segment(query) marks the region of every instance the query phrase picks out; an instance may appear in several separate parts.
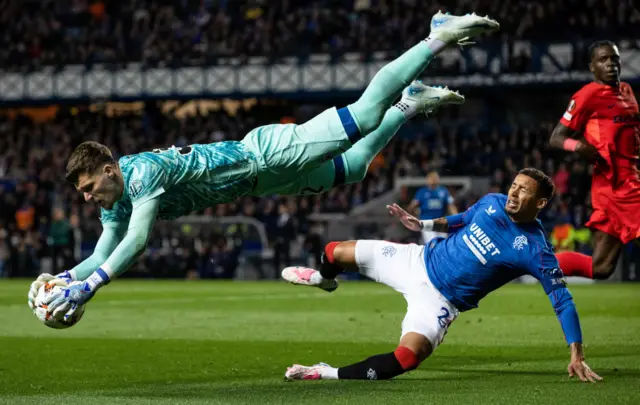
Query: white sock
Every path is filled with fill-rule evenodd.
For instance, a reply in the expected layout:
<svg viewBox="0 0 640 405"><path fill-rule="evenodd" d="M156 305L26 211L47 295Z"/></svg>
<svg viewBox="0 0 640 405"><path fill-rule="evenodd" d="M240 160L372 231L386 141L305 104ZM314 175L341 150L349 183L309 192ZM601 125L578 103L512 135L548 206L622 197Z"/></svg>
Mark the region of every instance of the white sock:
<svg viewBox="0 0 640 405"><path fill-rule="evenodd" d="M331 380L335 380L339 379L338 376L338 368L330 367L321 367L320 370L321 377L322 379Z"/></svg>
<svg viewBox="0 0 640 405"><path fill-rule="evenodd" d="M401 101L396 104L392 107L399 109L398 110L402 112L407 120L410 119L417 114L417 110L415 105L413 104L409 104L402 101Z"/></svg>
<svg viewBox="0 0 640 405"><path fill-rule="evenodd" d="M427 45L434 55L434 56L447 47L447 43L440 40L433 38L429 37L425 39L425 41Z"/></svg>

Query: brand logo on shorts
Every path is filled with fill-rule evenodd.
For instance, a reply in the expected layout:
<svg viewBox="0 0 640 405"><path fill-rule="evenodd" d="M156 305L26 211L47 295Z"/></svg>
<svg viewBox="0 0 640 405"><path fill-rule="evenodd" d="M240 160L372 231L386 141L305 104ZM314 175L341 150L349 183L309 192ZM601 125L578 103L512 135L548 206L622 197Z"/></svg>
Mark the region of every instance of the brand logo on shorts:
<svg viewBox="0 0 640 405"><path fill-rule="evenodd" d="M527 245L528 245L528 241L526 237L523 235L521 235L516 237L513 243L513 247L517 250L522 250L526 244Z"/></svg>
<svg viewBox="0 0 640 405"><path fill-rule="evenodd" d="M394 256L397 251L395 247L391 246L386 246L382 248L382 255L386 257L390 257Z"/></svg>

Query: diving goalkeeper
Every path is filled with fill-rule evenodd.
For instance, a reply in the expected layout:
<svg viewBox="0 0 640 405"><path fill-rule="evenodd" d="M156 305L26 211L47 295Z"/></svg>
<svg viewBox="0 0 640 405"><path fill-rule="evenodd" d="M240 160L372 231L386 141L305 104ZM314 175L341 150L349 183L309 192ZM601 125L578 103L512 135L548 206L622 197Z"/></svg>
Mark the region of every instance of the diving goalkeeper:
<svg viewBox="0 0 640 405"><path fill-rule="evenodd" d="M320 193L338 185L358 182L365 176L368 165L406 120L418 113L427 113L444 104L461 104L465 98L446 88L428 87L419 82L412 82L441 50L450 45L463 44L471 36L498 29L498 23L488 18L474 15L454 16L438 12L432 19L430 36L381 69L375 76L358 101L344 108L330 108L304 124L268 125L251 130L243 140L156 150L122 157L117 162L107 147L95 142L83 142L73 152L68 162L66 177L84 196L85 200L100 204L103 230L93 254L77 266L56 276L43 274L30 286L29 305L33 308L36 294L41 285L52 280L65 281L68 285L47 304L55 319L72 316L75 310L94 296L96 291L129 268L145 248L156 219L172 219L218 204L229 202L241 196L288 195ZM398 96L402 96L397 105L391 105Z"/></svg>

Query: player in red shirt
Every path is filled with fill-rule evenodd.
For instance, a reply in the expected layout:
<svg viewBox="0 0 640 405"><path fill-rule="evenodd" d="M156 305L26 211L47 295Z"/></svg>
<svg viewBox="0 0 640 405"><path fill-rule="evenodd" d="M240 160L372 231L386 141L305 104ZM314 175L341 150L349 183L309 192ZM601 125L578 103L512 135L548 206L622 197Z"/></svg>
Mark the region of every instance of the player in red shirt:
<svg viewBox="0 0 640 405"><path fill-rule="evenodd" d="M607 279L614 271L623 245L640 237L640 179L636 165L639 159L640 133L640 116L637 103L632 88L628 83L620 82L621 63L617 46L609 41L598 41L590 46L590 70L594 76L594 81L586 85L574 94L565 112L550 138L551 146L579 153L594 163L591 193L593 212L586 225L594 231L594 251L592 257L574 252L564 252L556 254L561 268L567 276L579 276L596 279ZM582 140L574 139L583 136Z"/></svg>

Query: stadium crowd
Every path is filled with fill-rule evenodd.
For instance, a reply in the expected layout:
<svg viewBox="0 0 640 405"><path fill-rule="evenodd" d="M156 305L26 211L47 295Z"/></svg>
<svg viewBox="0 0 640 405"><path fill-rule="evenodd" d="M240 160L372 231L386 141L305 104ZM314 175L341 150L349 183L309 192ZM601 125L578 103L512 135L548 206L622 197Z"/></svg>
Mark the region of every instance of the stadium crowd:
<svg viewBox="0 0 640 405"><path fill-rule="evenodd" d="M617 1L614 8L612 0L560 0L538 1L517 0L493 1L444 0L424 2L408 0L134 0L125 2L116 0L6 0L0 3L0 68L16 70L71 64L110 64L116 66L131 62L142 62L148 66L202 65L216 63L218 58L229 56L267 56L274 58L290 55L304 56L313 53L330 53L338 57L345 52L361 52L364 58L372 51L400 51L427 36L431 16L439 10L463 14L471 7L481 14L490 14L502 23L501 39L508 43L518 39L533 40L570 41L576 43L589 43L595 33L601 38L634 38L640 30L640 11L633 0Z"/></svg>
<svg viewBox="0 0 640 405"><path fill-rule="evenodd" d="M640 29L640 11L633 1L588 0L586 4L575 0L523 1L460 0L423 2L406 0L134 0L126 2L113 0L6 0L0 3L0 71L27 71L45 66L60 67L71 64L121 66L126 63L141 63L146 66L170 66L212 64L227 56L303 56L320 51L338 57L346 52L358 52L366 59L372 51L387 51L389 58L428 35L430 16L439 10L461 13L472 7L480 14L489 13L502 23L501 33L489 40L504 46L516 40L565 41L588 44L594 32L612 39L634 36ZM261 124L294 120L300 123L321 109L310 107L296 118L292 112L305 110L286 102L264 102L236 111L221 109L182 120L148 102L142 113L107 116L103 110L62 107L51 120L32 120L25 115L12 116L0 114L0 276L31 276L40 270L55 271L65 270L90 253L101 231L96 207L82 202L81 196L62 180L66 162L73 146L86 139L106 143L120 156L158 147L241 139L249 130ZM588 249L590 235L582 227L589 214L589 166L562 152L549 150L547 139L556 120L518 125L494 117L479 124L451 120L445 125L417 119L406 125L374 161L363 183L340 187L320 196L258 199L246 198L206 210L200 214L215 216L243 215L264 222L277 267L292 260L292 246L301 246L302 254L317 257L321 242L309 217L313 213L342 213L391 189L397 176L422 176L432 168L444 175L478 175L490 177L493 191L504 191L518 168L532 165L553 174L559 194L542 216L558 249ZM241 225L190 234L185 228L158 228L137 270L139 275L169 271L166 277L232 277L244 252L258 249ZM511 69L527 70L527 56L520 54ZM479 196L467 195L455 202L463 210ZM458 73L452 69L437 74ZM411 190L402 195L410 200ZM437 60L429 69L438 69Z"/></svg>
<svg viewBox="0 0 640 405"><path fill-rule="evenodd" d="M30 276L41 268L43 258L52 272L70 268L78 258L89 256L101 232L98 209L95 205L84 203L82 196L64 181L65 162L74 145L84 140L95 140L109 145L117 157L159 147L240 139L249 129L261 124L295 118L289 116L295 107L284 102L258 102L252 107L228 111L223 108L183 119L149 106L138 114L121 114L108 117L103 110L61 108L51 120L33 121L27 115L0 116L0 271L6 276ZM547 141L553 122L534 127L518 127L508 124L471 126L462 121L417 119L406 125L374 161L365 180L361 183L339 187L319 196L256 198L247 197L208 209L200 214L216 217L238 215L251 217L263 222L274 252L277 267L291 262L291 245L298 241L304 254L317 255L320 243L308 216L313 213L337 213L344 212L391 189L397 176L423 176L430 170L437 170L444 175L478 175L491 177L492 191L505 191L518 168L526 166L540 167L553 174L559 193L543 218L551 232L557 224L580 228L589 214L588 194L590 178L587 166L562 152L549 150ZM239 251L255 249L241 226L222 227L193 235L176 226L157 228L138 270L139 274L167 270L166 276L232 277L238 264ZM460 209L464 209L479 196L468 195L455 201ZM566 243L568 229L555 235Z"/></svg>

